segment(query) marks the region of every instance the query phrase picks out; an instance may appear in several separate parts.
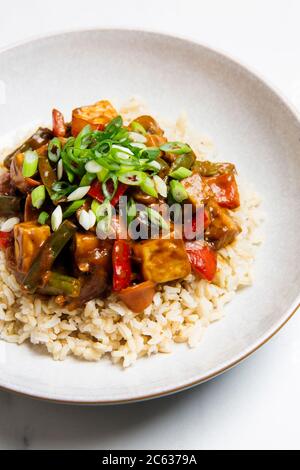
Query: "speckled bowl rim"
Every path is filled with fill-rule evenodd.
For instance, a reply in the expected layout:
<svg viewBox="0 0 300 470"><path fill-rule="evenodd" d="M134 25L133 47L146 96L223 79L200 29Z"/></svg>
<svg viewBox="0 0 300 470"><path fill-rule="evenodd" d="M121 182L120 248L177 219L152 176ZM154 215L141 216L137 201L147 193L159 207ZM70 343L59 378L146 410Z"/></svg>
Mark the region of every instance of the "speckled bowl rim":
<svg viewBox="0 0 300 470"><path fill-rule="evenodd" d="M208 381L224 373L239 364L259 349L277 334L293 316L300 306L300 291L295 301L278 322L271 327L255 344L220 368L216 367L214 371L207 375L198 379L186 382L177 387L166 387L162 390L158 392L133 396L127 399L117 400L97 400L88 401L55 399L32 393L13 386L8 387L0 385L0 390L15 393L16 395L54 403L76 405L104 405L125 404L159 398L174 394L196 386ZM175 35L154 30L133 28L102 28L77 29L62 30L58 32L48 34L32 36L25 40L14 43L6 47L0 48L0 54L6 51L21 47L27 44L35 42L44 39L57 37L66 34L95 32L100 31L105 31L113 33L144 33L157 38L174 39L197 46L224 59L233 65L249 75L263 86L268 88L276 97L291 113L300 126L300 116L298 112L281 91L280 91L252 67L218 48L213 47L183 35Z"/></svg>

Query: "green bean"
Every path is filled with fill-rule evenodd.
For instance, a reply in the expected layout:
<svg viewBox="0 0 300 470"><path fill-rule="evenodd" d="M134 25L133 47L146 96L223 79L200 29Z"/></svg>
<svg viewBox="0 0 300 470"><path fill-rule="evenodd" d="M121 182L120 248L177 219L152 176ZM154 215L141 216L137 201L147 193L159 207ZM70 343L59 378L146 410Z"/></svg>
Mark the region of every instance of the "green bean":
<svg viewBox="0 0 300 470"><path fill-rule="evenodd" d="M67 295L68 297L75 298L79 296L81 288L81 284L79 279L56 272L48 271L44 276L44 284L38 290L39 294L50 295Z"/></svg>

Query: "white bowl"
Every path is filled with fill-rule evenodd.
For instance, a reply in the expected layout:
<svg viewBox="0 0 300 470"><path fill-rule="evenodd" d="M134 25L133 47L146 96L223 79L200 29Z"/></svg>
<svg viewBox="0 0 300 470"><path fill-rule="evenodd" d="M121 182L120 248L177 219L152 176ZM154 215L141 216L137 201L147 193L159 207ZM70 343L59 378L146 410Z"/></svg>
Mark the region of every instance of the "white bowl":
<svg viewBox="0 0 300 470"><path fill-rule="evenodd" d="M112 30L98 30L69 33L37 40L3 51L0 55L0 78L6 85L6 104L0 106L0 134L4 134L33 121L48 119L49 112L53 106L67 110L105 98L121 101L133 95L143 96L153 111L172 118L183 110L188 111L192 124L202 133L212 136L224 161L235 161L241 175L254 185L263 198L263 208L267 217L265 225L266 240L259 251L256 263L254 286L240 292L227 307L225 317L208 329L198 348L192 350L179 345L171 355L158 355L138 361L136 365L124 371L105 360L95 363L88 363L70 358L63 362L55 362L49 356L38 353L32 347L1 343L0 384L3 388L36 397L58 401L80 403L111 403L131 401L165 395L207 380L235 365L268 340L288 320L299 304L300 262L299 238L300 228L300 122L285 101L258 77L242 66L221 54L195 43L163 35L143 32Z"/></svg>

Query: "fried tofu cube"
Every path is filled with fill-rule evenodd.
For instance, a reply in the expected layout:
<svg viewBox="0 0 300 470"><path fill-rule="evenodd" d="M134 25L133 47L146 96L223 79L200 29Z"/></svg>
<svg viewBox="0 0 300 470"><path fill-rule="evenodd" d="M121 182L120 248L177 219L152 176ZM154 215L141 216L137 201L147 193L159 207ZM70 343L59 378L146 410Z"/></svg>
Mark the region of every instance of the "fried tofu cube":
<svg viewBox="0 0 300 470"><path fill-rule="evenodd" d="M74 109L72 112L72 135L75 136L87 125L90 125L92 129L96 129L103 130L110 121L117 116L117 112L110 102L105 100L101 100L96 103L95 104Z"/></svg>
<svg viewBox="0 0 300 470"><path fill-rule="evenodd" d="M144 279L158 283L163 283L183 278L190 274L191 270L190 264L183 241L180 239L153 239L138 243L133 247L134 253L137 258L141 263L142 268L142 272Z"/></svg>
<svg viewBox="0 0 300 470"><path fill-rule="evenodd" d="M83 272L89 272L92 266L99 265L106 267L108 267L110 257L111 247L111 243L112 242L98 239L95 234L91 233L80 233L76 232L74 239L74 255L75 261L79 270Z"/></svg>
<svg viewBox="0 0 300 470"><path fill-rule="evenodd" d="M50 235L50 227L47 225L39 225L31 221L17 224L14 228L15 250L15 255L17 268L18 272L27 273L31 266L38 253L40 248Z"/></svg>

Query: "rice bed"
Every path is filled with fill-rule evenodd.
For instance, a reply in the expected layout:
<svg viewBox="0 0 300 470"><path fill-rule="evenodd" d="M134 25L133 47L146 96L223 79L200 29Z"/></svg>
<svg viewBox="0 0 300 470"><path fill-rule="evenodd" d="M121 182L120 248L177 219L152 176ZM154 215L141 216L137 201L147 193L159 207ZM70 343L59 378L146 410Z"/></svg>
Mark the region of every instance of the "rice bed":
<svg viewBox="0 0 300 470"><path fill-rule="evenodd" d="M158 353L171 353L175 343L186 343L191 347L196 347L207 326L222 317L224 305L232 300L237 290L252 283L252 266L257 246L261 241L260 228L262 217L259 207L260 200L256 193L246 187L238 180L241 200L241 206L236 210L230 211L231 215L242 227L242 231L234 243L218 252L218 271L212 284L190 275L181 282L175 282L161 286L155 295L152 304L142 313L138 315L129 310L114 294L104 300L98 299L90 301L84 307L71 312L66 308L60 308L53 299L46 300L34 296L24 295L14 277L6 268L4 254L0 250L0 338L8 342L20 344L26 341L44 346L54 359L63 360L70 354L89 361L97 361L107 354L113 363L128 367L140 357ZM160 121L169 139L185 141L191 145L199 159L215 159L214 145L207 139L197 137L187 125L186 117L182 114L175 124ZM16 147L33 129L28 129L0 141L0 158L4 157L8 150ZM133 99L120 110L126 123L147 110L139 100Z"/></svg>

